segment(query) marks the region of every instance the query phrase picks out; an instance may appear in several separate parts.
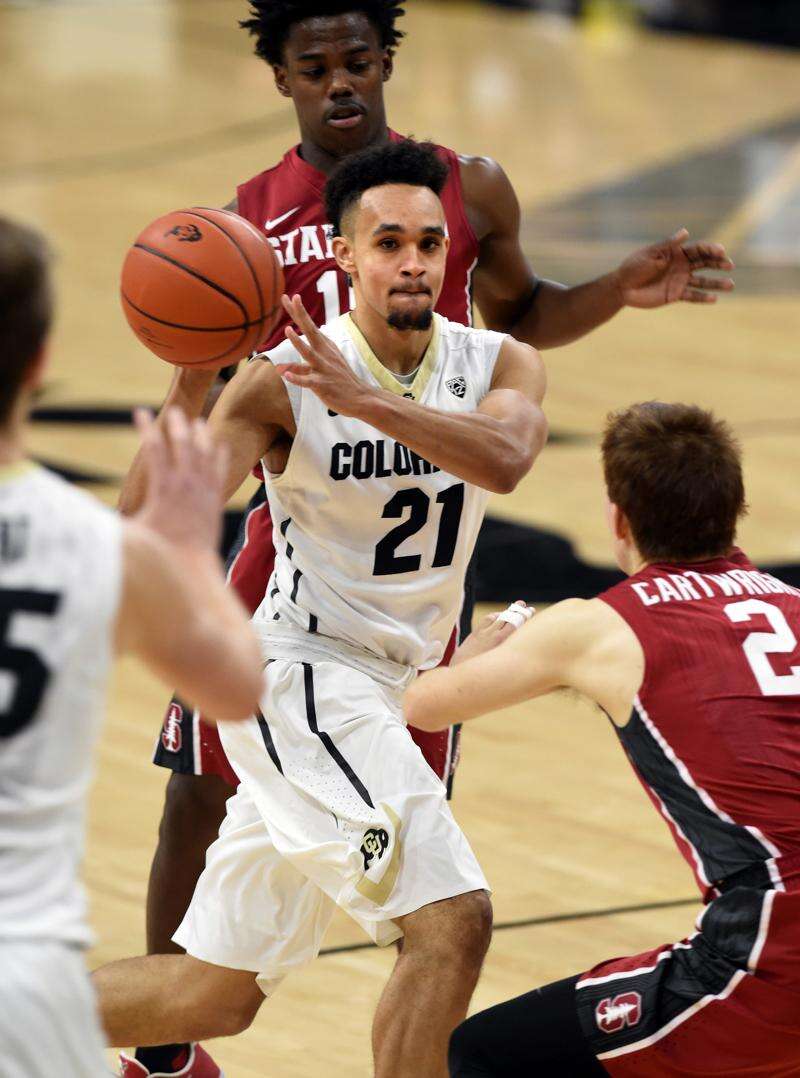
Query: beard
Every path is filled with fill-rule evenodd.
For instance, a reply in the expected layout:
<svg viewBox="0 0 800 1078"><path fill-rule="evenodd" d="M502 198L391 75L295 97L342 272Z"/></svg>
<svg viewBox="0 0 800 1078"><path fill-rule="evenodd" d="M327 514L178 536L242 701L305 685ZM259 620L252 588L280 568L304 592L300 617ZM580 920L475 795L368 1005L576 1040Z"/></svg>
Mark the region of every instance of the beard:
<svg viewBox="0 0 800 1078"><path fill-rule="evenodd" d="M387 322L390 327L400 331L415 330L429 330L433 322L433 312L432 308L416 311L391 311L387 318Z"/></svg>

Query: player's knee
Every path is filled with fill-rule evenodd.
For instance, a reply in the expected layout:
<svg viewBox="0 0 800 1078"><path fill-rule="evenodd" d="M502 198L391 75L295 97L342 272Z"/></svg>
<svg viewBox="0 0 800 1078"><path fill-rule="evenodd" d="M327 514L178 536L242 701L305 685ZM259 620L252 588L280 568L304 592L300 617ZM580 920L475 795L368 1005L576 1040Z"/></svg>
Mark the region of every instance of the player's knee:
<svg viewBox="0 0 800 1078"><path fill-rule="evenodd" d="M452 970L472 970L479 969L489 945L492 931L492 905L488 894L484 891L475 891L423 908L405 929L404 953L407 948L428 954L438 962L443 962Z"/></svg>
<svg viewBox="0 0 800 1078"><path fill-rule="evenodd" d="M215 1036L235 1036L247 1030L251 1025L263 1001L263 995L259 998L250 997L239 999L218 1001L218 1008L214 1022Z"/></svg>
<svg viewBox="0 0 800 1078"><path fill-rule="evenodd" d="M474 1017L460 1024L453 1032L450 1039L448 1059L450 1078L490 1078L492 1072L487 1065L484 1049L484 1041L481 1035L481 1025Z"/></svg>
<svg viewBox="0 0 800 1078"><path fill-rule="evenodd" d="M459 922L457 930L457 946L468 962L480 966L488 949L491 940L493 921L493 910L489 894L484 891L476 891L460 897L463 901L459 914Z"/></svg>
<svg viewBox="0 0 800 1078"><path fill-rule="evenodd" d="M218 967L208 968L203 964L195 966L199 971L183 1004L194 1022L199 1022L198 1028L192 1027L198 1035L195 1039L223 1036L235 1036L249 1028L264 1000L264 996L258 986L254 975L249 975L241 971L225 970Z"/></svg>

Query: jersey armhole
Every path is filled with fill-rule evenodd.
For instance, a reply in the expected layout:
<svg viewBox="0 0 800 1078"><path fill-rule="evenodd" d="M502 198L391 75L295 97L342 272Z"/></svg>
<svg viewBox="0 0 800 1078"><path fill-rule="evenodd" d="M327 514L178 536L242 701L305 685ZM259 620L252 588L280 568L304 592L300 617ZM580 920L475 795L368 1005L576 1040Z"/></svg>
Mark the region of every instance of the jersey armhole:
<svg viewBox="0 0 800 1078"><path fill-rule="evenodd" d="M634 710L636 699L641 700L642 696L648 693L651 670L647 651L640 635L622 608L622 605L609 600L608 592L595 596L616 613L626 624L638 642L642 652L643 668L642 678L631 705L631 714ZM618 726L611 720L615 729L624 730L630 721L630 716L625 726Z"/></svg>
<svg viewBox="0 0 800 1078"><path fill-rule="evenodd" d="M296 430L288 454L285 468L280 473L272 473L267 467L264 458L262 458L261 467L264 479L267 484L279 485L292 470L293 462L296 458L295 447L301 442L303 435L305 413L309 410L303 406L303 396L304 390L300 387L284 380L284 384L295 421Z"/></svg>
<svg viewBox="0 0 800 1078"><path fill-rule="evenodd" d="M458 155L453 151L448 151L451 158L450 171L456 196L457 207L466 233L475 248L475 260L472 271L477 264L480 243L469 220L466 210L461 174L461 163Z"/></svg>

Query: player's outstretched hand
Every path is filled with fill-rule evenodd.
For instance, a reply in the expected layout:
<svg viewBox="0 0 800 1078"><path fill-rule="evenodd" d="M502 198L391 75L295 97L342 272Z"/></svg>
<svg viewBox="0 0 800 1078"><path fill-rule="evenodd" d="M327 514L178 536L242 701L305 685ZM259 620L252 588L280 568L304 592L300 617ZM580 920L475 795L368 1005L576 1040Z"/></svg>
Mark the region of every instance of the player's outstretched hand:
<svg viewBox="0 0 800 1078"><path fill-rule="evenodd" d="M220 540L224 484L227 467L227 449L215 443L204 421L200 419L188 421L182 410L171 406L166 412L163 424L157 423L149 411L139 408L133 416L141 437L142 452L147 474L146 497L137 519L172 543L182 546L216 551Z"/></svg>
<svg viewBox="0 0 800 1078"><path fill-rule="evenodd" d="M479 625L456 650L449 665L456 665L493 649L505 641L510 635L533 617L535 611L522 600L518 600L503 611L492 613L485 616Z"/></svg>
<svg viewBox="0 0 800 1078"><path fill-rule="evenodd" d="M285 333L304 363L275 364L277 370L286 380L298 386L312 390L329 409L346 416L356 414L359 401L369 389L359 380L347 363L338 347L320 331L308 314L299 295L290 297L283 295L283 306L301 333L290 326L286 326Z"/></svg>
<svg viewBox="0 0 800 1078"><path fill-rule="evenodd" d="M622 302L628 306L643 308L655 308L678 301L697 303L715 303L719 292L730 292L736 286L729 276L712 277L700 272L708 269L727 273L734 269L734 265L721 244L706 242L687 242L690 233L683 227L670 238L637 251L627 258L616 271L617 284Z"/></svg>

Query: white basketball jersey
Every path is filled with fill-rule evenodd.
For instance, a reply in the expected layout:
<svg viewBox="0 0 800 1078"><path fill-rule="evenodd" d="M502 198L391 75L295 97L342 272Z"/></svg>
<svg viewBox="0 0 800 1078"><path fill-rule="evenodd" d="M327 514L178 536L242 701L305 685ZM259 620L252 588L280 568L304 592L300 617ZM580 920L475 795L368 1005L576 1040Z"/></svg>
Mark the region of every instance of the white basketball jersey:
<svg viewBox="0 0 800 1078"><path fill-rule="evenodd" d="M93 753L112 654L112 632L119 600L121 569L121 525L118 517L88 496L42 469L27 463L0 471L0 939L19 938L51 939L74 944L89 943L84 894L77 875L83 849L85 799L93 768Z"/></svg>
<svg viewBox="0 0 800 1078"><path fill-rule="evenodd" d="M276 551L275 572L255 621L289 624L354 644L392 661L424 669L439 663L460 614L465 576L489 493L439 469L362 420L332 413L312 391L287 385L298 429L284 471L277 476L264 469ZM467 328L436 315L432 340L411 385L404 385L382 365L348 314L322 326L322 332L337 344L356 375L364 382L412 398L430 408L456 413L472 413L489 390L503 334ZM291 344L286 342L267 354L275 362L297 360Z"/></svg>

